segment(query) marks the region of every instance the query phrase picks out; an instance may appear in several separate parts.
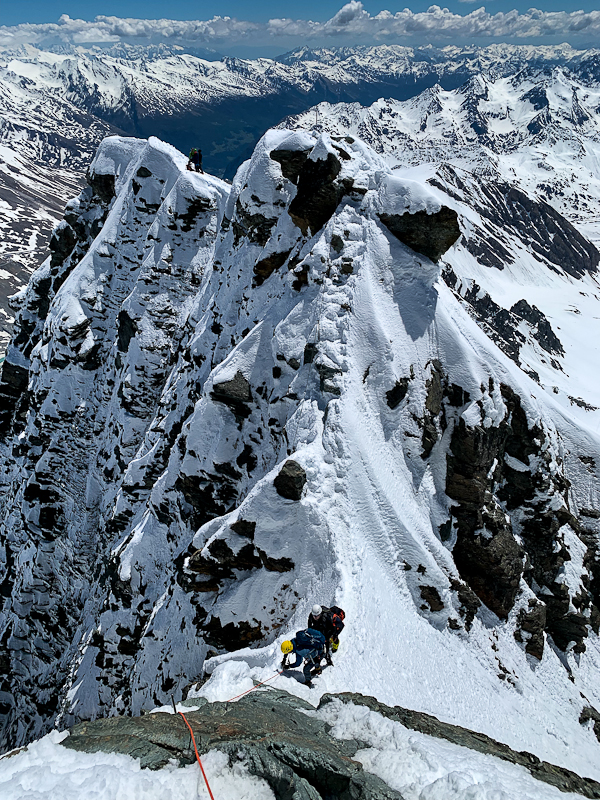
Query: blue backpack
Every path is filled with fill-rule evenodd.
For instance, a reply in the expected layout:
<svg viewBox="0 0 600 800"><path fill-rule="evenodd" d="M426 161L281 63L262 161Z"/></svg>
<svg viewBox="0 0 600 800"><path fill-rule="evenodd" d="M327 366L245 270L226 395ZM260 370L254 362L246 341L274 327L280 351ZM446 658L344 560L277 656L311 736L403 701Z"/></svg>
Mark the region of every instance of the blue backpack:
<svg viewBox="0 0 600 800"><path fill-rule="evenodd" d="M296 650L320 650L324 648L326 640L324 634L312 628L308 628L297 632L295 636L296 646Z"/></svg>

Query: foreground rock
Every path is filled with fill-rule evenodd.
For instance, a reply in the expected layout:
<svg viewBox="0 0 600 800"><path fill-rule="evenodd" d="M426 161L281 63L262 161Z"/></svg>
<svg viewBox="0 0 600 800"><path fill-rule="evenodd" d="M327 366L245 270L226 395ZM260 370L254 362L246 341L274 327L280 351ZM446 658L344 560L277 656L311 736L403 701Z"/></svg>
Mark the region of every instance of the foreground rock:
<svg viewBox="0 0 600 800"><path fill-rule="evenodd" d="M234 703L209 703L202 698L185 702L191 707L186 717L193 730L199 753L203 754L215 748L228 753L231 762L243 760L251 774L266 780L278 800L318 800L322 798L337 798L357 800L402 799L402 795L391 789L379 778L365 771L353 757L365 743L333 738L326 723L303 712L314 711L314 707L299 698L282 691L269 690L251 694ZM137 718L114 718L76 725L62 745L83 752L114 752L138 758L142 768L160 769L174 759L182 766L193 763L195 758L187 728L179 715L156 713ZM526 768L533 777L564 792L574 792L588 798L600 798L600 783L582 777L567 769L550 764L527 752L519 752L483 734L441 721L432 715L399 707L388 707L374 698L352 693L324 694L318 709L336 700L364 706L408 728Z"/></svg>
<svg viewBox="0 0 600 800"><path fill-rule="evenodd" d="M365 772L360 764L351 758L359 748L358 742L337 740L329 735L326 724L301 712L315 710L310 704L284 692L271 691L251 694L235 703L208 703L199 699L191 702L205 704L190 711L186 716L192 728L200 755L214 748L227 752L231 762L243 760L251 774L266 780L278 800L317 800L333 797L351 800L402 800L402 795L386 786L380 778ZM142 768L159 769L175 758L182 766L196 761L188 730L180 716L158 713L138 718L115 718L76 725L63 746L83 752L101 751L127 754L140 759Z"/></svg>

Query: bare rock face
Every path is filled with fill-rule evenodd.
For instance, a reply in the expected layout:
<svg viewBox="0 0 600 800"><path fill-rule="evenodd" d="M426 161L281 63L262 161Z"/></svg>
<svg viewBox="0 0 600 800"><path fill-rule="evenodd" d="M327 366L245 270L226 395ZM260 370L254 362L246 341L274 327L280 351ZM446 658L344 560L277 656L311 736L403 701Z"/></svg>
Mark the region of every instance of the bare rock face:
<svg viewBox="0 0 600 800"><path fill-rule="evenodd" d="M333 154L329 153L327 158L314 161L306 160L299 174L297 193L289 208L289 214L296 225L306 234L309 228L313 234L321 228L331 217L342 199L344 192L344 186L334 181L341 169L341 163Z"/></svg>
<svg viewBox="0 0 600 800"><path fill-rule="evenodd" d="M203 754L215 748L227 753L231 764L242 761L250 773L265 780L278 800L321 800L334 797L343 800L402 800L402 796L390 788L379 778L363 770L361 764L352 758L359 748L358 742L336 739L329 734L329 726L323 721L309 717L301 711L315 710L313 706L285 692L271 691L251 694L235 703L207 703L203 699L188 701L191 710L185 715L193 730L199 753ZM178 715L158 713L136 718L107 719L75 726L63 745L79 752L110 752L127 754L139 759L142 768L161 769L174 758L183 766L195 762L195 755L189 746L190 736L183 719Z"/></svg>
<svg viewBox="0 0 600 800"><path fill-rule="evenodd" d="M193 731L199 754L203 755L213 748L228 754L230 764L242 762L250 773L265 780L278 800L326 800L333 797L342 800L402 800L402 796L373 774L365 771L354 756L364 745L358 741L333 738L328 723L302 712L315 710L310 704L288 693L271 689L250 694L234 703L209 703L203 698L184 701L186 718ZM195 762L188 729L180 715L157 713L134 718L120 717L81 723L73 727L61 746L80 752L104 752L130 755L139 760L142 769L160 769L175 760L181 767ZM318 710L332 703L349 703L362 706L412 730L521 766L540 782L589 798L600 798L600 783L584 778L569 770L546 762L527 752L518 752L486 735L438 720L435 716L397 706L390 707L371 697L353 693L323 694ZM593 708L585 708L580 719L582 724L600 717Z"/></svg>
<svg viewBox="0 0 600 800"><path fill-rule="evenodd" d="M252 399L251 389L249 383L242 373L238 371L233 379L213 385L212 398L217 401L225 404L232 410L238 420L242 420L249 416L251 412L248 404Z"/></svg>
<svg viewBox="0 0 600 800"><path fill-rule="evenodd" d="M339 157L330 151L325 158L313 160L308 158L308 151L293 151L278 149L271 151L270 157L281 165L282 175L297 186L296 194L289 206L288 212L295 225L300 228L304 235L313 235L325 225L332 216L345 194L352 191L352 180L337 180L342 167L340 159L345 160L350 158L343 149L336 146Z"/></svg>
<svg viewBox="0 0 600 800"><path fill-rule="evenodd" d="M535 600L531 600L528 611L522 609L519 614L519 627L515 633L515 638L519 641L526 641L525 649L528 654L539 660L542 659L544 647L544 632L546 625L546 607L544 603Z"/></svg>
<svg viewBox="0 0 600 800"><path fill-rule="evenodd" d="M306 473L300 464L292 460L287 460L274 481L274 485L278 494L286 499L297 501L301 499L303 489L307 480Z"/></svg>
<svg viewBox="0 0 600 800"><path fill-rule="evenodd" d="M516 600L522 577L536 594L541 586L547 588L536 600L532 599L528 611L521 610L516 638L524 642L526 652L541 659L544 643L544 632L549 633L558 647L564 651L572 642L575 652L583 652L590 627L596 629L598 615L593 581L573 597L561 576L563 566L571 557L564 544L565 525L575 532L580 530L580 524L568 508L568 484L560 468L548 465L547 435L541 426L529 427L520 399L509 386L501 385L500 390L507 408L506 417L498 426L468 426L461 417L453 431L447 463L446 492L456 504L451 508L457 536L453 554L460 575L481 601L501 618L506 619ZM596 564L593 547L588 558L592 575ZM519 534L522 545L515 539L514 532Z"/></svg>
<svg viewBox="0 0 600 800"><path fill-rule="evenodd" d="M407 213L401 215L395 214L379 214L379 218L392 234L404 244L435 262L457 241L461 234L456 211L444 206L438 212L429 214L425 211L419 211L413 214Z"/></svg>

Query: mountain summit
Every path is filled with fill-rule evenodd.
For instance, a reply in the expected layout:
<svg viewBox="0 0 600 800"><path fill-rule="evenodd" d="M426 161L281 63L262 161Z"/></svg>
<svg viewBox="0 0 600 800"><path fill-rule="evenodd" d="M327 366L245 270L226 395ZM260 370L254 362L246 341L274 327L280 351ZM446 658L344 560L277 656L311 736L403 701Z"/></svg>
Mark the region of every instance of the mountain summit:
<svg viewBox="0 0 600 800"><path fill-rule="evenodd" d="M313 602L336 602L346 610L346 625L335 667L324 673L319 691L360 691L469 727L598 779L596 735L580 718L598 707L598 512L600 437L521 369L471 317L456 290L442 279L468 232L442 186L395 172L359 138L274 129L264 136L232 184L186 171L184 155L156 139L107 138L89 168L87 189L69 204L51 243L51 255L18 298L21 309L2 373L2 608L1 631L3 741L12 746L73 721L140 711L179 696L187 684L232 658L262 669L279 664L278 643L305 624Z"/></svg>

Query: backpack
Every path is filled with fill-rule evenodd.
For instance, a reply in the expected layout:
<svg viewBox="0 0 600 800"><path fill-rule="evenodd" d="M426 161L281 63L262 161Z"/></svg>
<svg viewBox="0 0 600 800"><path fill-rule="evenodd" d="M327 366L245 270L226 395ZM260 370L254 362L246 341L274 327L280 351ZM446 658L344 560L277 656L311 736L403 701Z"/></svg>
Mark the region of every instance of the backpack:
<svg viewBox="0 0 600 800"><path fill-rule="evenodd" d="M324 635L321 632L311 628L310 628L296 632L295 638L297 650L320 650L324 648L326 640Z"/></svg>
<svg viewBox="0 0 600 800"><path fill-rule="evenodd" d="M332 606L330 610L332 617L332 626L337 636L340 633L344 627L345 612L341 608L337 606Z"/></svg>

